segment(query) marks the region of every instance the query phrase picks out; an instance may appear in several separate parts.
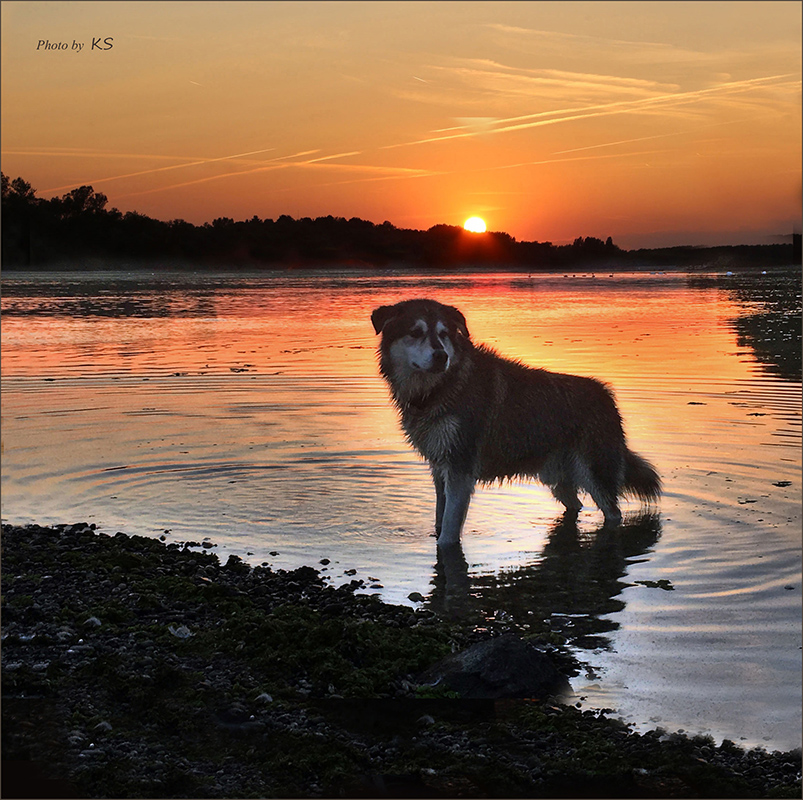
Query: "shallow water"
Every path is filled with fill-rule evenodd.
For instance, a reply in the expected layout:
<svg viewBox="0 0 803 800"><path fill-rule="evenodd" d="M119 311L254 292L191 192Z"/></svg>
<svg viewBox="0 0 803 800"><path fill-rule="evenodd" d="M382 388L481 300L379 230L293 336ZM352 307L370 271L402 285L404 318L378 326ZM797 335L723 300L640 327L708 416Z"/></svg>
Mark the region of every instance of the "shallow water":
<svg viewBox="0 0 803 800"><path fill-rule="evenodd" d="M573 680L578 703L614 709L639 727L682 728L779 750L800 745L801 594L800 347L799 276L754 275L608 274L576 276L282 273L243 276L182 273L43 273L35 276L5 273L2 307L3 520L15 523L95 522L102 531L165 535L166 541L213 540L223 561L231 553L279 568L317 563L336 585L357 578L391 602L409 603L413 591L442 611L484 618L545 619L576 646L589 671ZM427 467L407 447L377 371L370 311L381 304L424 294L461 307L473 338L532 365L603 378L616 392L632 448L658 465L666 490L657 513L645 516L632 504L620 533L598 532L602 516L590 505L569 530L548 490L530 483L480 489L472 502L464 535L464 561L437 565L433 531L434 497Z"/></svg>

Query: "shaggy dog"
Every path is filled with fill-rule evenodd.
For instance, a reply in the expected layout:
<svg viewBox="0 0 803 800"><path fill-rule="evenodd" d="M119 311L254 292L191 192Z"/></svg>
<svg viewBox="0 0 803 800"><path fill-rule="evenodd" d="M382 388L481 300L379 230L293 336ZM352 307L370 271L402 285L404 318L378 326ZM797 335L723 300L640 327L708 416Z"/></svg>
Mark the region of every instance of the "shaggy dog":
<svg viewBox="0 0 803 800"><path fill-rule="evenodd" d="M659 499L661 481L652 465L627 448L620 415L610 389L595 379L530 368L471 341L464 316L457 308L427 299L415 299L377 308L371 316L375 332L382 335L379 347L379 369L388 384L408 440L430 464L436 492L436 529L439 547L458 543L475 484L522 477L534 478L547 485L569 514L576 515L582 507L577 490L584 489L603 513L607 528L621 524L620 495L635 495L647 503Z"/></svg>

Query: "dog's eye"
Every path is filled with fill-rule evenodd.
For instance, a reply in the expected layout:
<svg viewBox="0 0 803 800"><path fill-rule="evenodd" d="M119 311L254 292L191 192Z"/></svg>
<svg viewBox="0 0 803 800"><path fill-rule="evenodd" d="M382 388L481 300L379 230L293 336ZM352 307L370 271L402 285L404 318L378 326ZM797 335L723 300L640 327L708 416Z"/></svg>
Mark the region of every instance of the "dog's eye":
<svg viewBox="0 0 803 800"><path fill-rule="evenodd" d="M410 331L409 335L411 338L418 339L422 338L424 336L424 332L419 327Z"/></svg>

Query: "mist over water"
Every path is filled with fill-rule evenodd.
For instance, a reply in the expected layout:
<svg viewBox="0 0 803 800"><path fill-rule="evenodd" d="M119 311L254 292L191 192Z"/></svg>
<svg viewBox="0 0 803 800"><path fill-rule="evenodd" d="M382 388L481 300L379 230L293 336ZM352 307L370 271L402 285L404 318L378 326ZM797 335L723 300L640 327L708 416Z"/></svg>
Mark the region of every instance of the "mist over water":
<svg viewBox="0 0 803 800"><path fill-rule="evenodd" d="M405 603L414 591L437 610L476 621L504 614L522 624L538 618L576 647L588 670L572 681L579 703L612 708L638 726L702 732L776 750L801 745L800 290L798 274L744 274L446 275L286 272L247 275L122 272L4 274L2 306L3 520L14 523L95 522L102 531L165 537L165 541L213 541L223 562L229 553L277 568L316 565L337 585L356 578L390 602ZM479 489L468 512L461 563L438 564L433 534L434 496L428 468L406 445L377 369L370 313L376 306L425 295L460 307L474 338L530 365L601 378L615 390L631 447L657 464L666 490L656 514L626 504L625 526L615 534L600 532L601 516L589 502L575 528L562 523L561 508L544 487L524 483Z"/></svg>

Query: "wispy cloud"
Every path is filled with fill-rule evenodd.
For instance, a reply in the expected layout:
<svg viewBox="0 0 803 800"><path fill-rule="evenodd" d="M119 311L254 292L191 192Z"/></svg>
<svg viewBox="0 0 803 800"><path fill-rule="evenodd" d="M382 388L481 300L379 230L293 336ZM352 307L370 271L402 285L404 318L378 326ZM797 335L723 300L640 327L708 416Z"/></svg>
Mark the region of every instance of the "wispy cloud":
<svg viewBox="0 0 803 800"><path fill-rule="evenodd" d="M486 23L485 27L501 33L524 37L535 38L542 40L554 41L563 47L569 44L579 45L583 44L587 45L595 42L608 48L632 47L645 48L674 49L669 45L664 43L614 39L597 37L581 34L568 33L508 25L501 23Z"/></svg>
<svg viewBox="0 0 803 800"><path fill-rule="evenodd" d="M505 49L531 54L534 50L546 54L557 54L562 57L572 53L583 53L584 57L596 61L603 60L608 63L637 65L641 68L658 65L693 65L696 69L703 65L712 66L720 63L725 59L730 63L761 54L776 56L784 52L799 57L799 44L773 42L756 44L741 50L734 47L724 50L709 48L704 49L661 42L632 39L614 39L606 37L527 28L489 22L485 27L497 35L496 39Z"/></svg>
<svg viewBox="0 0 803 800"><path fill-rule="evenodd" d="M624 159L661 154L673 151L669 149L659 149L657 150L635 151L620 153L603 154L560 158L549 157L542 159L484 167L469 167L464 169L435 172L421 171L417 174L401 175L389 175L330 182L318 185L325 186L345 185L408 178L439 177L458 174L490 172L495 171L576 161L588 161L610 159ZM523 192L477 192L471 194L527 194Z"/></svg>
<svg viewBox="0 0 803 800"><path fill-rule="evenodd" d="M466 170L472 172L483 172L518 168L530 166L536 166L567 162L630 158L661 154L673 151L665 148L663 149L640 151L633 151L625 153L615 153L580 156L561 158L553 158L551 157L542 159L488 167L483 167Z"/></svg>
<svg viewBox="0 0 803 800"><path fill-rule="evenodd" d="M11 155L34 156L102 159L107 158L116 159L170 160L175 161L186 161L188 157L145 153L122 153L114 151L97 151L85 148L47 147L40 148L32 147L24 150L6 149L2 150L2 155Z"/></svg>
<svg viewBox="0 0 803 800"><path fill-rule="evenodd" d="M602 143L564 150L555 152L555 154L565 154L622 145L676 136L681 135L681 131L655 135Z"/></svg>
<svg viewBox="0 0 803 800"><path fill-rule="evenodd" d="M210 164L215 163L240 159L272 151L276 148L268 148L260 150L215 158L201 159L173 165L117 175L88 179L82 182L92 185L102 183L146 175ZM54 192L74 187L75 183L66 185L46 188L41 191Z"/></svg>
<svg viewBox="0 0 803 800"><path fill-rule="evenodd" d="M688 129L673 131L661 134L600 143L581 147L557 151L553 155L565 154L609 147L614 147L626 144L630 144L644 141L695 134L702 130L743 123L749 121L745 119L735 119L696 127L693 129Z"/></svg>
<svg viewBox="0 0 803 800"><path fill-rule="evenodd" d="M118 195L119 199L150 194L223 179L241 177L269 171L293 169L310 169L379 173L377 177L362 180L380 180L392 178L417 177L434 174L427 170L402 167L395 167L361 164L341 164L327 163L336 159L361 155L362 151L353 151L303 160L291 160L316 153L321 150L311 150L273 159L261 166L207 176L194 180L154 187L150 189ZM342 181L348 183L353 181Z"/></svg>
<svg viewBox="0 0 803 800"><path fill-rule="evenodd" d="M321 157L316 159L311 159L303 163L305 164L313 164L336 159L354 156L361 155L361 151L351 151L349 152L334 154L330 155Z"/></svg>
<svg viewBox="0 0 803 800"><path fill-rule="evenodd" d="M577 96L591 92L596 96L607 93L616 96L647 97L659 92L675 91L681 88L677 84L611 74L604 74L542 68L530 68L512 67L489 59L471 59L456 64L431 66L432 71L446 78L458 79L476 90L484 90L504 94L534 96Z"/></svg>
<svg viewBox="0 0 803 800"><path fill-rule="evenodd" d="M427 66L427 74L433 79L429 86L406 86L395 89L397 96L407 100L446 107L458 105L464 108L482 107L487 115L488 110L503 111L496 116L510 116L509 109L524 102L537 103L543 108L568 103L575 105L644 98L679 90L679 86L674 83L616 75L554 69L513 67L490 59L452 59L447 63Z"/></svg>
<svg viewBox="0 0 803 800"><path fill-rule="evenodd" d="M271 159L256 167L211 175L194 180L154 187L150 189L118 195L119 198L124 198L145 195L177 188L204 183L216 180L259 172L285 168L291 164L285 163L290 159L299 158L306 155L312 155L321 151L318 149L313 149ZM234 158L233 156L213 160L220 161ZM307 162L294 162L297 163L313 163L314 159Z"/></svg>
<svg viewBox="0 0 803 800"><path fill-rule="evenodd" d="M569 122L575 120L629 113L641 113L658 109L669 109L679 106L692 104L705 99L719 99L761 88L800 87L801 81L795 72L773 76L721 83L712 87L682 92L671 92L638 99L626 100L539 112L497 120L494 125L483 131L483 136ZM460 127L452 133L383 146L387 149L439 142L478 135L478 131Z"/></svg>
<svg viewBox="0 0 803 800"><path fill-rule="evenodd" d="M356 150L325 155L314 158L304 158L321 152L320 148L302 151L270 159L255 160L251 157L275 150L270 148L214 158L198 158L188 161L186 156L176 156L98 151L80 148L34 148L26 150L4 150L2 155L16 155L100 159L132 159L181 161L181 163L109 176L82 179L73 183L42 189L43 192L56 192L72 189L79 185L95 185L137 177L162 174L181 169L206 166L223 162L231 162L244 168L204 176L196 179L162 185L143 190L115 195L119 199L150 194L223 179L291 168L370 173L378 180L393 178L416 177L433 174L431 171L414 168L367 164L331 163L337 160L362 155L364 151Z"/></svg>

